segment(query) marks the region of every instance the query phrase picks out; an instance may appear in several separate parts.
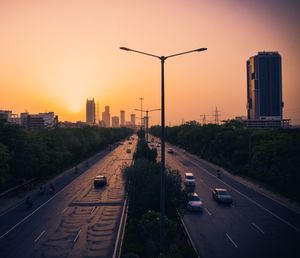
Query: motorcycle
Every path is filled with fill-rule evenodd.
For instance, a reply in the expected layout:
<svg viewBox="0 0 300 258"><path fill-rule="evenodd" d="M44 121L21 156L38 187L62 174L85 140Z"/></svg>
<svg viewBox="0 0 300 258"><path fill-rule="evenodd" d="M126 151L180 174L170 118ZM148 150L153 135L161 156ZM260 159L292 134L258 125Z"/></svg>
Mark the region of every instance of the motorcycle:
<svg viewBox="0 0 300 258"><path fill-rule="evenodd" d="M54 194L55 190L54 186L51 184L49 187L49 194Z"/></svg>
<svg viewBox="0 0 300 258"><path fill-rule="evenodd" d="M40 186L38 193L38 195L43 195L45 193L45 189L44 186Z"/></svg>

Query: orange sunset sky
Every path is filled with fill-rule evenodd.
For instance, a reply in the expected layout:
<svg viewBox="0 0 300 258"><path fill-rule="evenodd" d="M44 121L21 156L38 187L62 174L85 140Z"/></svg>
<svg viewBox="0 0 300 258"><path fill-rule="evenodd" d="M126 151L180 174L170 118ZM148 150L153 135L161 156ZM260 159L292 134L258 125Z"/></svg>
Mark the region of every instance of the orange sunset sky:
<svg viewBox="0 0 300 258"><path fill-rule="evenodd" d="M85 100L93 97L98 100L100 114L106 105L111 106L111 115L119 115L120 108L126 110L126 121L135 108L140 108L140 97L144 97L143 108L151 109L160 107L160 64L158 59L119 50L122 46L159 55L166 55L207 46L208 51L175 57L166 61L165 70L166 104L166 123L173 125L190 120L200 120L200 115L206 114L208 120L213 120L212 115L216 105L221 112L221 120L246 114L246 59L260 51L277 51L282 55L284 118L291 118L293 124L300 124L300 85L299 81L300 53L300 1L294 0L154 0L16 0L0 0L0 109L7 109L17 113L27 110L31 113L54 111L62 121L67 120L72 121L85 120ZM159 112L152 112L150 120L152 124L160 122Z"/></svg>

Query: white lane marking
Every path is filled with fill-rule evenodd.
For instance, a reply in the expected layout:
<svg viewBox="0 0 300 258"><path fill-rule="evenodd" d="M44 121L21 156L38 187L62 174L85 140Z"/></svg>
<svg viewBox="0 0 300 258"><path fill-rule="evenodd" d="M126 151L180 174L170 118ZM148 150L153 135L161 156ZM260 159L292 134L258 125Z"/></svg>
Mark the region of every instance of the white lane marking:
<svg viewBox="0 0 300 258"><path fill-rule="evenodd" d="M0 240L1 239L4 237L13 230L25 221L39 210L49 202L57 196L60 192L64 190L64 188L62 189L54 195L51 198L41 205L35 210L28 215L16 224L5 233L4 234L0 236Z"/></svg>
<svg viewBox="0 0 300 258"><path fill-rule="evenodd" d="M265 232L253 222L251 224L260 232L263 234L265 234Z"/></svg>
<svg viewBox="0 0 300 258"><path fill-rule="evenodd" d="M62 215L68 208L67 206L62 212Z"/></svg>
<svg viewBox="0 0 300 258"><path fill-rule="evenodd" d="M90 213L91 215L96 209L96 207L94 207Z"/></svg>
<svg viewBox="0 0 300 258"><path fill-rule="evenodd" d="M190 158L190 162L191 162L195 165L200 168L204 171L209 175L213 177L221 182L227 186L231 189L235 191L248 200L259 207L267 212L279 220L295 230L295 231L300 232L300 229L299 229L295 226L288 222L271 211L264 207L263 206L252 199L239 191L233 187L221 180L217 178L209 172L209 171L202 167L191 159Z"/></svg>
<svg viewBox="0 0 300 258"><path fill-rule="evenodd" d="M237 245L227 233L224 234L227 236L227 237L236 248L238 248L238 246Z"/></svg>
<svg viewBox="0 0 300 258"><path fill-rule="evenodd" d="M73 241L74 244L77 240L81 232L81 229L80 229L77 234Z"/></svg>
<svg viewBox="0 0 300 258"><path fill-rule="evenodd" d="M45 232L45 230L43 230L39 236L33 241L36 242L42 237Z"/></svg>
<svg viewBox="0 0 300 258"><path fill-rule="evenodd" d="M205 209L209 216L213 215L211 214L213 213L209 213L211 212L206 208Z"/></svg>

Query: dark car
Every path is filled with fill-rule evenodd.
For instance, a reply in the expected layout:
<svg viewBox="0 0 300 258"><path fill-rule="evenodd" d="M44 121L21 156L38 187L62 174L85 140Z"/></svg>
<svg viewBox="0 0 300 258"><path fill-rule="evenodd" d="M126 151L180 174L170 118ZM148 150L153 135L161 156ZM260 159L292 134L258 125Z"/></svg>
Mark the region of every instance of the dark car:
<svg viewBox="0 0 300 258"><path fill-rule="evenodd" d="M212 191L212 195L213 199L221 203L225 203L230 204L232 203L232 196L230 195L229 194L227 190L222 188L214 188Z"/></svg>
<svg viewBox="0 0 300 258"><path fill-rule="evenodd" d="M95 177L94 181L94 185L95 187L100 186L105 186L107 184L107 180L105 176L101 175L99 175Z"/></svg>

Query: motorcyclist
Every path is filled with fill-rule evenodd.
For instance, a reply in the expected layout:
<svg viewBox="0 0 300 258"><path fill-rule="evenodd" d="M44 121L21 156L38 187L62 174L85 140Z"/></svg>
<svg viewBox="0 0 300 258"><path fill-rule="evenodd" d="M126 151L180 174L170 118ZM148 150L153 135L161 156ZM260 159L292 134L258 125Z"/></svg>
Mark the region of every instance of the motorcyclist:
<svg viewBox="0 0 300 258"><path fill-rule="evenodd" d="M40 185L39 192L39 194L44 194L45 190L44 185Z"/></svg>
<svg viewBox="0 0 300 258"><path fill-rule="evenodd" d="M220 178L221 178L221 174L220 169L217 169L217 177Z"/></svg>
<svg viewBox="0 0 300 258"><path fill-rule="evenodd" d="M52 183L51 185L50 183L49 188L49 193L54 193L55 189Z"/></svg>

